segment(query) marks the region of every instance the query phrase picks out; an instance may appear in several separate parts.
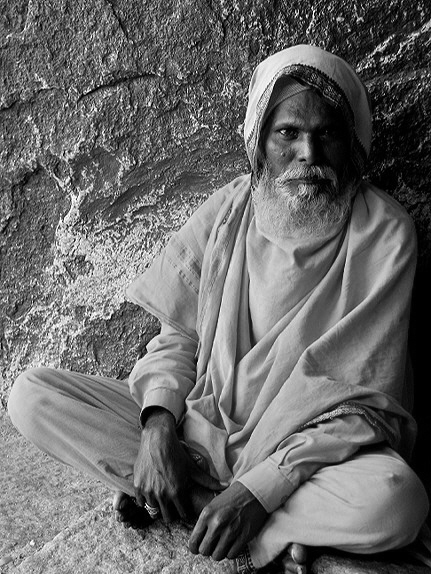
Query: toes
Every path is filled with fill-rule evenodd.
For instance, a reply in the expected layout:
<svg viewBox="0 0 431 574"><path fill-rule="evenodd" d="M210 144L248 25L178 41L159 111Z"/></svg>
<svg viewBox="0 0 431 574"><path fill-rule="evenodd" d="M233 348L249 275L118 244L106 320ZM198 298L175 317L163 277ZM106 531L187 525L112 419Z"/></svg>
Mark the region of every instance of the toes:
<svg viewBox="0 0 431 574"><path fill-rule="evenodd" d="M289 554L295 563L300 564L305 564L305 563L307 559L307 551L305 546L301 544L296 543L292 543L288 549L288 554Z"/></svg>
<svg viewBox="0 0 431 574"><path fill-rule="evenodd" d="M299 565L295 562L289 557L288 559L287 557L282 560L282 568L283 568L282 572L285 574L306 574L307 570L305 565Z"/></svg>
<svg viewBox="0 0 431 574"><path fill-rule="evenodd" d="M144 528L153 522L153 521L145 510L137 506L134 499L128 495L118 490L114 495L113 501L112 503L116 520L128 528Z"/></svg>
<svg viewBox="0 0 431 574"><path fill-rule="evenodd" d="M133 526L133 524L127 519L124 516L116 514L116 520L125 528L132 528Z"/></svg>
<svg viewBox="0 0 431 574"><path fill-rule="evenodd" d="M130 498L127 494L121 491L116 491L113 498L112 505L114 510L116 511L120 511L124 510L127 505Z"/></svg>
<svg viewBox="0 0 431 574"><path fill-rule="evenodd" d="M306 566L307 554L306 547L300 544L292 543L288 548L285 555L283 556L282 561L283 571L287 574L306 574L307 570Z"/></svg>

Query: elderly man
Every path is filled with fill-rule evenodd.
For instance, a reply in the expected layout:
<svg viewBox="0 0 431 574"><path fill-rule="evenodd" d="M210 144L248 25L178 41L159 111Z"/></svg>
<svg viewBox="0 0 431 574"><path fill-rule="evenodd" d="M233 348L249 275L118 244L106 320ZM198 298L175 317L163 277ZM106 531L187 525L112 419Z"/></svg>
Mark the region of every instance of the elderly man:
<svg viewBox="0 0 431 574"><path fill-rule="evenodd" d="M327 546L363 555L402 547L415 540L429 509L423 485L406 463L414 441L415 425L410 413L410 391L406 360L410 297L415 264L415 235L412 223L400 204L361 178L371 142L371 116L367 90L347 62L314 46L299 45L274 54L258 66L251 80L244 138L252 170L214 193L171 240L157 261L128 288L129 298L161 319L161 333L149 343L147 356L138 361L129 378L130 393L125 382L50 369L34 369L18 377L8 402L11 418L21 432L54 457L90 473L115 489L114 508L124 523L199 516L188 543L191 551L227 561L234 572L270 571L305 572L306 546Z"/></svg>

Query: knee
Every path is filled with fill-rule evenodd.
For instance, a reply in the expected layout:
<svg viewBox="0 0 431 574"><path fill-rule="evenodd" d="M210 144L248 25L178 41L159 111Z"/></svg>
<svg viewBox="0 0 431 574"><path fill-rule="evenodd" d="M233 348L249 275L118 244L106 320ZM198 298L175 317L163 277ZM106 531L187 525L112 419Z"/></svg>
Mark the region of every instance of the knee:
<svg viewBox="0 0 431 574"><path fill-rule="evenodd" d="M46 389L51 369L42 367L36 367L28 370L19 375L13 385L9 396L7 408L11 420L15 427L24 435L28 435L28 429L34 417L40 413L40 403L43 399L44 391Z"/></svg>
<svg viewBox="0 0 431 574"><path fill-rule="evenodd" d="M427 517L429 509L429 501L424 486L414 471L405 464L402 472L398 474L398 484L391 490L392 496L392 512L394 527L393 525L392 539L396 544L395 548L400 548L414 541Z"/></svg>
<svg viewBox="0 0 431 574"><path fill-rule="evenodd" d="M372 526L375 536L376 547L370 549L371 553L401 548L414 541L427 517L429 506L428 498L424 487L420 480L414 472L406 463L396 460L397 463L394 468L385 473L380 486L369 500L367 523Z"/></svg>

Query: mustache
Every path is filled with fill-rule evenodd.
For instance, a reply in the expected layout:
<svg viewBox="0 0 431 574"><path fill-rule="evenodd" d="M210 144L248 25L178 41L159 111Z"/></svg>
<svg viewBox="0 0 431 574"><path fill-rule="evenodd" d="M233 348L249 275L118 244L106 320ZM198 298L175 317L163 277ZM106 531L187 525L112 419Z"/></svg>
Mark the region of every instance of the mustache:
<svg viewBox="0 0 431 574"><path fill-rule="evenodd" d="M275 183L279 185L284 185L288 184L293 180L302 180L313 183L318 183L324 181L328 182L334 185L338 185L338 178L334 169L329 166L309 166L305 165L303 166L297 166L290 168L288 168L274 179Z"/></svg>

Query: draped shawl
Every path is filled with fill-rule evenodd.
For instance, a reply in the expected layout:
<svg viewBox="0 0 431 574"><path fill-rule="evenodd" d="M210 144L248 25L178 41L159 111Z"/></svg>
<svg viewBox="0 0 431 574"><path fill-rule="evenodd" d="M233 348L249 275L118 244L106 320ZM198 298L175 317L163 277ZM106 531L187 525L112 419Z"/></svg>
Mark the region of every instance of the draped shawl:
<svg viewBox="0 0 431 574"><path fill-rule="evenodd" d="M214 193L195 213L181 230L173 235L165 249L148 270L128 288L128 297L197 343L196 384L187 397L182 425L185 440L208 460L212 474L226 484L239 477L280 448L287 437L301 429L344 414L359 414L381 430L391 446L408 457L415 435L415 423L411 416L406 379L406 358L410 297L415 264L415 233L410 218L396 201L370 184L362 182L353 204L349 221L313 251L302 253L300 244L290 251L293 268L303 256L305 263L289 289L286 311L261 339L254 341L251 335L249 300L251 257L247 245L254 222L250 174L240 177ZM349 117L356 165L362 170L371 142L371 119L366 91L359 79L344 61L319 49L307 46L286 50L266 60L253 76L245 125L245 140L252 168L255 164L259 128L276 79L286 72L322 88L322 93Z"/></svg>

